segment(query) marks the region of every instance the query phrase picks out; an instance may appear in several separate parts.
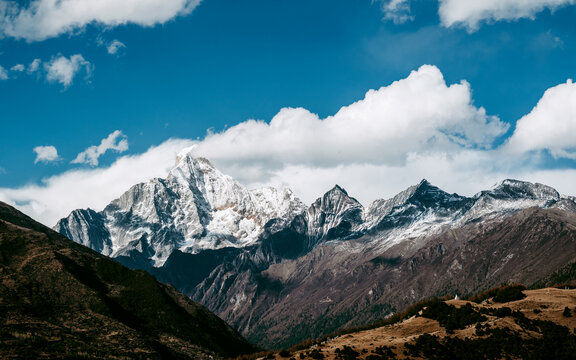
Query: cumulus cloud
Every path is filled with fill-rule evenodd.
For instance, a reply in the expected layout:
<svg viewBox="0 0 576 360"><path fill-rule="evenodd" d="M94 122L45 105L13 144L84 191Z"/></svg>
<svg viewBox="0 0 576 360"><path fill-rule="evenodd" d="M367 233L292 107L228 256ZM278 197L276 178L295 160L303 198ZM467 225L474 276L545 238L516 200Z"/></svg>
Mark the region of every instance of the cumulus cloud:
<svg viewBox="0 0 576 360"><path fill-rule="evenodd" d="M153 26L157 24L162 24L178 16L187 15L199 4L200 0L102 0L95 1L87 0L36 0L21 2L0 0L0 34L29 41L40 41L66 33L81 32L87 25L92 24L112 27L130 23L145 26Z"/></svg>
<svg viewBox="0 0 576 360"><path fill-rule="evenodd" d="M98 160L100 156L111 150L121 153L128 150L128 141L125 135L120 130L116 130L103 139L99 145L91 146L84 151L78 154L76 158L70 163L79 164L88 164L92 166L98 166L99 161Z"/></svg>
<svg viewBox="0 0 576 360"><path fill-rule="evenodd" d="M415 19L411 14L410 4L410 0L392 0L383 2L382 9L384 11L386 20L391 20L396 24L400 24Z"/></svg>
<svg viewBox="0 0 576 360"><path fill-rule="evenodd" d="M538 13L546 9L554 10L562 6L571 5L575 4L576 0L484 0L480 1L460 0L440 0L439 14L443 25L447 27L458 25L465 26L470 31L476 30L481 22L485 22L507 20L517 20L523 18L532 18Z"/></svg>
<svg viewBox="0 0 576 360"><path fill-rule="evenodd" d="M60 159L57 150L54 146L38 146L33 149L33 150L36 154L36 158L34 162L35 164L39 162L47 163L56 161Z"/></svg>
<svg viewBox="0 0 576 360"><path fill-rule="evenodd" d="M126 47L124 43L120 42L121 41L114 39L107 47L107 52L112 55L114 55L118 53L119 51L120 50Z"/></svg>
<svg viewBox="0 0 576 360"><path fill-rule="evenodd" d="M133 185L155 177L165 177L170 168L174 165L176 154L184 148L189 146L193 143L188 140L169 140L158 146L152 147L144 153L139 155L119 157L110 167L93 169L72 170L43 180L41 185L30 185L15 189L0 188L0 201L16 206L30 216L48 226L54 226L58 219L70 213L73 209L90 207L100 210L112 200L118 197Z"/></svg>
<svg viewBox="0 0 576 360"><path fill-rule="evenodd" d="M46 80L53 82L59 82L66 88L72 84L73 80L77 74L84 72L87 79L91 76L93 66L89 61L85 60L83 56L79 54L77 54L67 58L61 55L54 57L50 62L43 64L46 72Z"/></svg>
<svg viewBox="0 0 576 360"><path fill-rule="evenodd" d="M208 135L196 148L195 152L221 163L260 165L263 169L277 168L289 164L307 164L319 167L328 167L340 164L356 163L402 165L409 153L453 151L460 148L490 148L494 140L506 132L507 126L496 117L487 115L485 109L476 107L472 103L470 85L466 82L447 85L440 70L433 66L426 65L411 73L408 77L376 90L369 91L362 100L343 108L333 116L323 119L302 108L284 108L269 122L251 120L232 127L221 133Z"/></svg>
<svg viewBox="0 0 576 360"><path fill-rule="evenodd" d="M507 143L505 149L516 154L533 151L548 150L554 158L563 158L576 159L576 85L570 80L565 83L548 89L531 112L523 117L517 122L515 131Z"/></svg>

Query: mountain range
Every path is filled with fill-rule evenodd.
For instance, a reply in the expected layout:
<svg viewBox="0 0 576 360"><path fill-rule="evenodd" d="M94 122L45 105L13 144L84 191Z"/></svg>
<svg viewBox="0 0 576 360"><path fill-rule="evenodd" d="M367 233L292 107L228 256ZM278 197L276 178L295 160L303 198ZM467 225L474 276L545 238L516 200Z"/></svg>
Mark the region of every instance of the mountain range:
<svg viewBox="0 0 576 360"><path fill-rule="evenodd" d="M115 259L128 267L145 270L207 307L251 340L263 346L279 348L347 326L358 325L391 315L413 302L431 296L476 292L503 283L520 282L528 285L545 279L576 261L576 198L563 196L549 186L509 179L471 197L450 194L424 180L389 199L380 199L365 207L337 185L308 207L288 189L265 188L250 190L212 166L209 161L184 152L178 156L175 166L165 179L154 179L134 186L99 212L89 209L76 210L58 222L54 229L74 241Z"/></svg>

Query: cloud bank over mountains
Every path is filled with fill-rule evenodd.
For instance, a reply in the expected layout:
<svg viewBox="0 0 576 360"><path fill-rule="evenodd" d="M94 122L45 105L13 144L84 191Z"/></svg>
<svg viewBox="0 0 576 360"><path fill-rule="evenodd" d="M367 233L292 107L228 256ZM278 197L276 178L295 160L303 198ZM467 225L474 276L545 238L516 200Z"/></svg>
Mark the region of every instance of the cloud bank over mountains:
<svg viewBox="0 0 576 360"><path fill-rule="evenodd" d="M273 169L287 165L302 164L317 167L327 167L356 163L380 165L403 166L410 154L455 152L461 149L490 149L495 139L507 132L508 125L494 116L488 116L484 108L473 106L470 85L464 81L458 84L447 85L440 70L436 66L424 65L405 78L380 89L368 91L363 99L342 108L333 116L323 119L303 108L284 108L269 122L249 120L220 133L208 135L196 148L197 153L221 164L242 163L247 165L261 163L264 167Z"/></svg>
<svg viewBox="0 0 576 360"><path fill-rule="evenodd" d="M514 129L481 107L474 104L471 86L465 81L447 85L440 70L436 66L425 65L409 74L406 78L367 93L363 99L342 108L334 115L323 119L303 108L284 108L269 121L248 120L221 132L210 133L202 140L171 139L141 154L121 156L111 166L91 169L71 170L43 180L42 185L31 185L13 189L0 189L0 200L16 205L28 214L50 226L74 209L90 207L100 209L135 184L156 177L165 177L182 149L192 146L194 155L207 157L221 170L250 187L269 186L289 186L308 204L338 182L365 204L379 198L387 198L424 178L447 191L470 195L508 177L546 183L569 195L575 195L576 169L543 167L539 160L543 155L562 159L575 159L576 141L572 136L576 127L576 85L569 81L549 89L530 113L518 120ZM128 146L127 137L118 130L109 135L100 145L88 148L77 162L97 165L99 156L109 150L124 151Z"/></svg>

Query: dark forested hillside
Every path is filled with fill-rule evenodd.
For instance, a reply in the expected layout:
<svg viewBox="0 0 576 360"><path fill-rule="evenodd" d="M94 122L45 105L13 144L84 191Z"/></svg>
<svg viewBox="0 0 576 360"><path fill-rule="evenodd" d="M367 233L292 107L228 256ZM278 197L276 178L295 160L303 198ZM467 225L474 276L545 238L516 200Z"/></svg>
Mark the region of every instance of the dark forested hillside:
<svg viewBox="0 0 576 360"><path fill-rule="evenodd" d="M0 203L0 358L45 358L89 356L93 358L178 358L199 359L235 355L252 351L253 347L236 332L204 307L194 303L171 287L159 283L147 272L130 270L116 262L69 240L36 222L3 203Z"/></svg>

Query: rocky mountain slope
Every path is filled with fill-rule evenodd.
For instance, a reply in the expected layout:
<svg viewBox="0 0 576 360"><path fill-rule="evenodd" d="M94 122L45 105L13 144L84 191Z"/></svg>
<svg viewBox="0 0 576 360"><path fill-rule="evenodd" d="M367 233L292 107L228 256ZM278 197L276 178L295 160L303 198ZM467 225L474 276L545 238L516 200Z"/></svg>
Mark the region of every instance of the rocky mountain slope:
<svg viewBox="0 0 576 360"><path fill-rule="evenodd" d="M254 351L253 347L236 332L204 307L191 301L170 286L160 284L147 272L130 270L110 259L75 243L29 218L3 203L0 203L0 357L14 359L47 358L98 358L107 359L142 358L212 359Z"/></svg>
<svg viewBox="0 0 576 360"><path fill-rule="evenodd" d="M517 281L529 284L548 276L561 267L576 261L576 204L573 197L562 196L548 186L506 179L493 188L468 197L447 193L424 180L389 199L379 199L365 208L338 185L307 207L288 190L263 189L249 190L217 170L207 161L183 153L166 179L156 179L135 186L100 212L78 209L57 223L55 229L75 241L110 256L131 267L146 270L208 307L251 339L266 346L280 347L345 326L354 325L386 316L421 298L448 293L468 293L506 282Z"/></svg>

